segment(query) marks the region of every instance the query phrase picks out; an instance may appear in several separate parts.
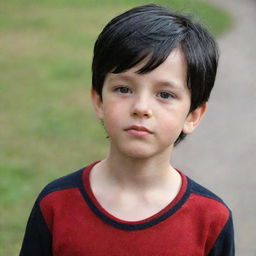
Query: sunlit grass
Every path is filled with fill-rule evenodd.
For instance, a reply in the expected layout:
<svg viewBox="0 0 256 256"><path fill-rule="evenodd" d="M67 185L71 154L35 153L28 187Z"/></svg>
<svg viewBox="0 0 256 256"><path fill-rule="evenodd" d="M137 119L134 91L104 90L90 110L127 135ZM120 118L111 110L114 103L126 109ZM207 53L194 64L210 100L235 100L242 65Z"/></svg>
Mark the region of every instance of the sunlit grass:
<svg viewBox="0 0 256 256"><path fill-rule="evenodd" d="M0 125L0 146L1 150L0 161L0 239L1 255L17 255L21 242L27 218L35 198L38 193L47 182L65 174L76 170L95 160L100 159L106 154L107 146L107 140L102 127L94 116L90 102L89 91L91 84L91 74L90 69L93 44L97 35L106 23L114 16L135 5L148 3L148 1L108 0L99 1L87 0L46 0L42 1L30 0L0 0ZM199 0L172 0L168 1L151 1L169 6L187 12L193 11L211 30L215 35L223 32L230 24L230 17L224 12Z"/></svg>

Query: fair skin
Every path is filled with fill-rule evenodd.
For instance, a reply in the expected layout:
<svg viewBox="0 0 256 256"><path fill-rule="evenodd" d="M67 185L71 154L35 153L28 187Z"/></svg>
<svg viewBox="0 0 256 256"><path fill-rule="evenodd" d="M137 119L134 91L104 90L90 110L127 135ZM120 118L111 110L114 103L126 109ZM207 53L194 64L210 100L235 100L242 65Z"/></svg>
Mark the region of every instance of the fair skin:
<svg viewBox="0 0 256 256"><path fill-rule="evenodd" d="M181 185L181 178L179 174L169 163L174 143L182 131L187 134L192 133L199 124L206 110L205 104L190 113L190 92L186 83L186 62L182 51L178 48L173 50L165 62L152 71L145 74L137 74L136 71L145 64L144 62L124 72L116 74L110 73L106 76L102 92L102 99L93 89L91 93L93 104L97 117L104 122L104 126L109 138L110 148L108 156L102 161L94 166L90 176L90 181L93 192L99 203L111 214L120 219L128 221L138 221L154 215L170 203L178 193Z"/></svg>

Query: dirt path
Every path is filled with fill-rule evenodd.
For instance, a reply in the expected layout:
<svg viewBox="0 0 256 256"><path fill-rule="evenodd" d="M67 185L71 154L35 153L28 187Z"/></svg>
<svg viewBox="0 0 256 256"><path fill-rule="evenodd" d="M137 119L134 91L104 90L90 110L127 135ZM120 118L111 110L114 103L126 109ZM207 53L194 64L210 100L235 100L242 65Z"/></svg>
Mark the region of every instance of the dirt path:
<svg viewBox="0 0 256 256"><path fill-rule="evenodd" d="M214 90L211 98L207 115L204 119L202 124L194 134L189 137L184 143L177 147L176 152L174 152L173 161L177 167L182 169L192 178L209 188L223 198L225 202L229 205L233 212L236 236L236 255L240 256L256 256L256 134L256 30L255 26L256 22L256 0L208 0L228 10L234 16L234 24L232 29L218 40L221 52L219 71Z"/></svg>

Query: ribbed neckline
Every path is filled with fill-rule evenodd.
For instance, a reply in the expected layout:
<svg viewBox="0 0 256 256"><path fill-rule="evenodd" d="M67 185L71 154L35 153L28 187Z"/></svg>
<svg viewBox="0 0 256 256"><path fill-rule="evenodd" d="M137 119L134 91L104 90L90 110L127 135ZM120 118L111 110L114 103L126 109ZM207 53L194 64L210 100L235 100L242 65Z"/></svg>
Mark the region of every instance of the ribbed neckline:
<svg viewBox="0 0 256 256"><path fill-rule="evenodd" d="M182 184L180 189L178 193L174 199L165 207L157 213L149 217L142 220L136 221L129 221L120 219L116 217L109 212L99 203L94 194L91 188L90 181L89 176L90 178L90 173L94 165L100 161L97 161L88 166L84 168L82 176L84 188L84 195L85 199L92 210L102 219L112 225L119 228L123 229L136 230L145 228L150 227L162 221L171 215L179 209L184 203L188 197L189 192L188 187L188 179L181 171L177 170L180 174L182 179Z"/></svg>

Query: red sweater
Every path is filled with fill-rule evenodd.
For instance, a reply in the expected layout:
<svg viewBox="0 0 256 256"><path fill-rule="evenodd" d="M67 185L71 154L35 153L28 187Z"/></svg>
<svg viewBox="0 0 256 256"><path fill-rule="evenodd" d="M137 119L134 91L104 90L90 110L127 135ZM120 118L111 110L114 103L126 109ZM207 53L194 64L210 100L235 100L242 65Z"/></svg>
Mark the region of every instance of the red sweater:
<svg viewBox="0 0 256 256"><path fill-rule="evenodd" d="M182 186L176 198L160 212L146 219L139 221L123 221L108 213L99 203L94 196L89 183L89 175L94 163L76 172L61 178L47 185L40 194L35 203L28 221L20 256L88 256L109 255L124 256L152 256L161 255L184 256L201 256L206 255L217 256L234 256L234 243L232 217L230 211L220 198L182 174Z"/></svg>

